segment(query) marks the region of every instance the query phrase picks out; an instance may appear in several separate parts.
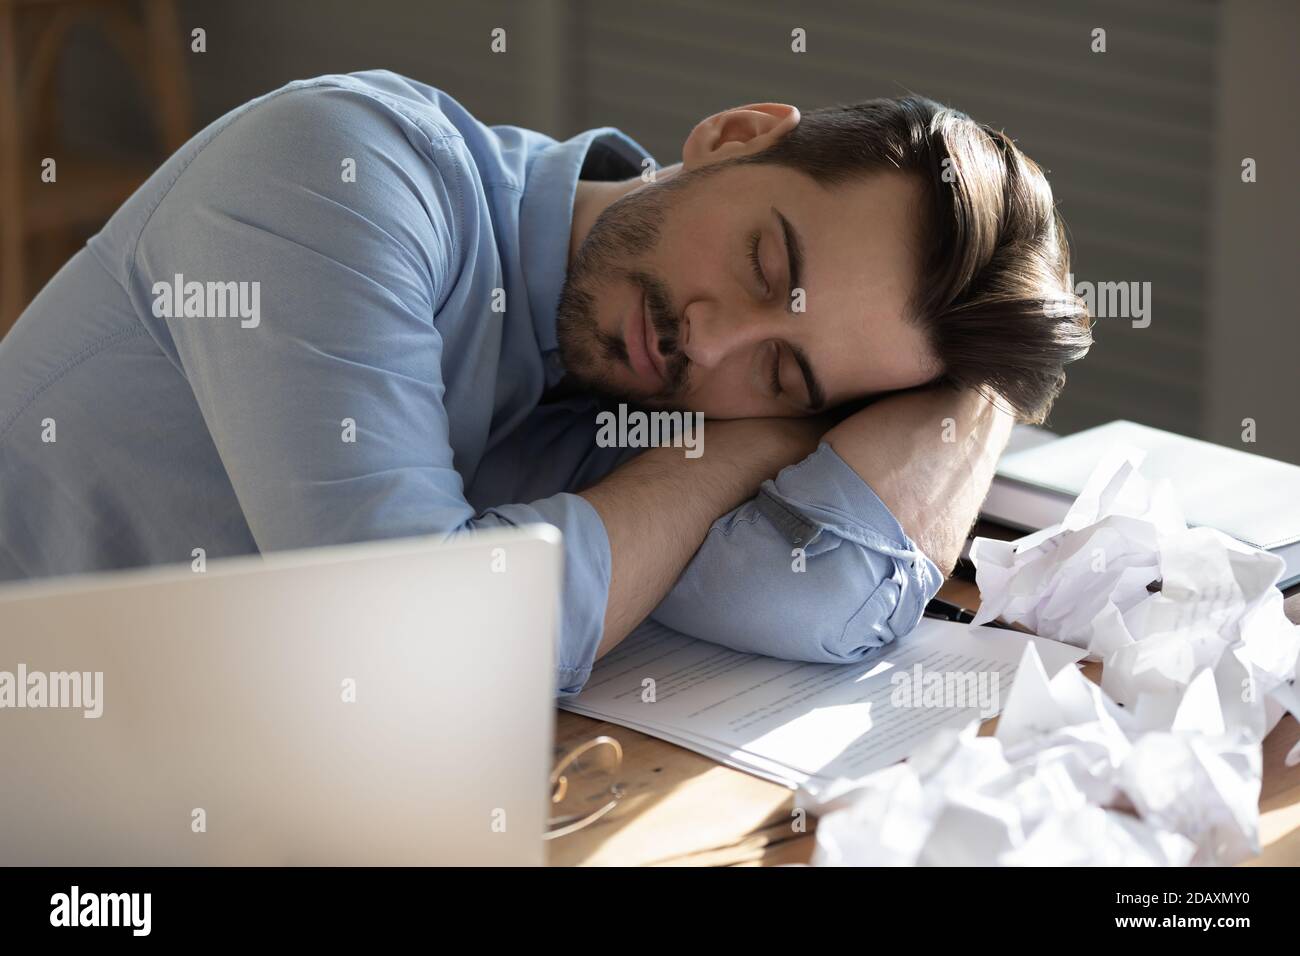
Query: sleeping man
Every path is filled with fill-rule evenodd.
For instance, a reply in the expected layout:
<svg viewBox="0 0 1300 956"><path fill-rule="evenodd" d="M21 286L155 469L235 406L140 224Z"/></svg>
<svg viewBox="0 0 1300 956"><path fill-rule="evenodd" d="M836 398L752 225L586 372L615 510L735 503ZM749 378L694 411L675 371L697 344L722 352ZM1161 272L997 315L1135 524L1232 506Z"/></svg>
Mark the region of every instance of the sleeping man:
<svg viewBox="0 0 1300 956"><path fill-rule="evenodd" d="M956 559L1014 419L1040 421L1090 342L1087 311L1066 289L1069 249L1043 172L1003 134L924 98L883 99L807 112L773 102L741 106L703 119L684 140L681 162L661 168L631 138L607 127L560 142L523 128L484 126L443 92L384 71L301 81L248 103L207 127L164 164L38 295L0 346L0 581L412 535L451 535L544 521L564 532L565 572L556 693L577 693L595 661L646 618L737 649L806 661L847 662L909 632ZM638 441L638 428L606 428L609 417L661 412L701 429L690 444Z"/></svg>

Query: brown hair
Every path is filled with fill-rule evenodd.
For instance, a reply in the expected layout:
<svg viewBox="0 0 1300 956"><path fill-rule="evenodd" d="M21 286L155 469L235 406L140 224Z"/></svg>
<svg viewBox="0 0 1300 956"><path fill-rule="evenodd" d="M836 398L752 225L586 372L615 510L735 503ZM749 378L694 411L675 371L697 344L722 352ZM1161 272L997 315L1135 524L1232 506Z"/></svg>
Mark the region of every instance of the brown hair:
<svg viewBox="0 0 1300 956"><path fill-rule="evenodd" d="M802 171L824 186L836 185L879 169L894 169L917 174L924 185L926 212L921 224L922 271L909 316L925 330L943 369L939 380L1000 395L1023 421L1042 422L1065 382L1064 366L1086 355L1092 340L1086 305L1067 285L1071 251L1044 172L1004 134L924 97L905 96L823 108L804 113L798 126L771 147L735 162L778 164Z"/></svg>

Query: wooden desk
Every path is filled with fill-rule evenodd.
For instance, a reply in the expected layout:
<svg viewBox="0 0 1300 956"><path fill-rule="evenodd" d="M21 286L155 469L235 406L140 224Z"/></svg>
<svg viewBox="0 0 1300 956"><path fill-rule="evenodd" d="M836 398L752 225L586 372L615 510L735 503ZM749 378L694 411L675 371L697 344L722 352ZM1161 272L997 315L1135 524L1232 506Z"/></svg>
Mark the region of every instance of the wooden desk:
<svg viewBox="0 0 1300 956"><path fill-rule="evenodd" d="M616 737L624 747L624 764L618 778L628 790L619 807L594 825L548 844L551 865L771 865L809 861L812 852L815 821L809 818L806 833L795 833L792 826L793 792L645 734L561 710L557 713L556 738L557 754L599 733ZM1263 854L1250 865L1300 865L1300 766L1286 768L1283 758L1300 737L1300 725L1288 714L1264 742L1260 837ZM950 579L939 592L943 598L970 609L978 604L978 591L973 583ZM1300 590L1291 590L1285 608L1291 621L1300 623ZM1100 676L1100 665L1088 664L1084 671L1095 680ZM988 721L980 733L990 733L996 721Z"/></svg>

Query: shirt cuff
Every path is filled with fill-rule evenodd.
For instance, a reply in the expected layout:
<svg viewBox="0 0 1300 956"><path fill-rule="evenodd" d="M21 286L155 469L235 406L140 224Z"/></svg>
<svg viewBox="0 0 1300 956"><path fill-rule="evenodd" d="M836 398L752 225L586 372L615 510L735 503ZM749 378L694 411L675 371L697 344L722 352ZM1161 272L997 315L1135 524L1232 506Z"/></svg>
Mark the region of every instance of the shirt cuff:
<svg viewBox="0 0 1300 956"><path fill-rule="evenodd" d="M905 618L915 611L917 618L944 580L938 567L906 534L896 518L866 481L851 468L829 444L823 442L815 452L799 463L783 469L774 480L764 481L756 502L760 511L785 537L792 547L802 548L809 557L838 546L841 540L853 542L897 559L899 569L912 586L904 589L917 607L899 608Z"/></svg>
<svg viewBox="0 0 1300 956"><path fill-rule="evenodd" d="M557 527L563 534L564 564L560 627L555 649L556 695L562 697L577 694L589 678L603 632L612 564L608 537L602 520L589 501L577 494L561 493L523 506L511 505L488 509L486 513L495 514L514 523L521 523L518 509L525 508L531 513L526 520L541 521Z"/></svg>

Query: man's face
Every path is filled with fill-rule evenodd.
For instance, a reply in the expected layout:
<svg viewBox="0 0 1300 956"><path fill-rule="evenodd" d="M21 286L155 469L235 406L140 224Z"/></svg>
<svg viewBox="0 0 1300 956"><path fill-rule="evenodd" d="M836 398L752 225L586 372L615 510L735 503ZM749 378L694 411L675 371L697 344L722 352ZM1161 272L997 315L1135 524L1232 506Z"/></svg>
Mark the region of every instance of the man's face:
<svg viewBox="0 0 1300 956"><path fill-rule="evenodd" d="M802 173L778 165L725 165L686 170L660 184L645 184L607 207L579 248L563 289L558 318L559 345L570 374L600 393L649 406L687 409L718 418L805 415L871 394L924 384L935 377L938 367L922 332L905 317L919 271L916 225L921 188L912 177L888 171L826 189Z"/></svg>

